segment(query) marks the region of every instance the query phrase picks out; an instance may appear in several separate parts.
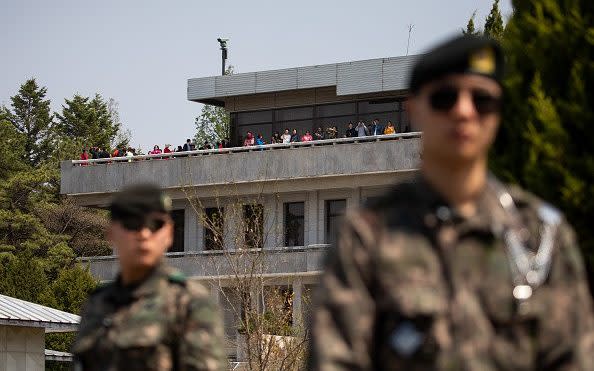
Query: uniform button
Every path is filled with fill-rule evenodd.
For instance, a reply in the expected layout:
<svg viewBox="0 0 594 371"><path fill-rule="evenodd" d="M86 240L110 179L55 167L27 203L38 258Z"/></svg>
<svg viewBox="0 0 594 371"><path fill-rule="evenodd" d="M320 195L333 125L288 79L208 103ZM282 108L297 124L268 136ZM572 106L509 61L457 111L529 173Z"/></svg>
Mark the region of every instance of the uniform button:
<svg viewBox="0 0 594 371"><path fill-rule="evenodd" d="M441 206L437 208L436 212L436 216L443 222L448 221L451 219L451 212L449 208L445 206Z"/></svg>
<svg viewBox="0 0 594 371"><path fill-rule="evenodd" d="M112 324L112 319L109 317L105 317L102 322L103 326L106 327L110 327Z"/></svg>

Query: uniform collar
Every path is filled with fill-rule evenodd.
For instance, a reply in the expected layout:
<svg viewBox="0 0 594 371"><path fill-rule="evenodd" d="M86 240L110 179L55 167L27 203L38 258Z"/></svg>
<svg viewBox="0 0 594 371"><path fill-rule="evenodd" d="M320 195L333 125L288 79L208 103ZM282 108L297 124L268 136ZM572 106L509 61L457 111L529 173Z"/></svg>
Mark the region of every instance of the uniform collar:
<svg viewBox="0 0 594 371"><path fill-rule="evenodd" d="M119 274L115 284L118 291L134 299L138 299L142 297L149 296L157 292L160 282L162 277L167 275L167 267L165 263L161 262L151 270L149 274L140 282L130 285L124 286L121 282L121 277Z"/></svg>
<svg viewBox="0 0 594 371"><path fill-rule="evenodd" d="M422 201L422 206L424 222L430 228L448 223L454 225L460 233L475 231L480 231L495 234L499 234L503 227L510 224L510 220L501 206L495 193L488 184L484 188L477 201L477 213L471 217L465 217L458 213L451 205L427 180L422 173L416 177L415 184L419 196L418 199Z"/></svg>

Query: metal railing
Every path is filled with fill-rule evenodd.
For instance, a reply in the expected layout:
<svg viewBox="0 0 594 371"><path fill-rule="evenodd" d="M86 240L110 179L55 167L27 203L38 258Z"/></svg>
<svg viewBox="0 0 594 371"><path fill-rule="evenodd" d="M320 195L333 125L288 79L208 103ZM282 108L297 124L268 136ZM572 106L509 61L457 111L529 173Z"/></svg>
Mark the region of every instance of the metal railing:
<svg viewBox="0 0 594 371"><path fill-rule="evenodd" d="M239 147L222 148L155 154L104 158L84 160L71 160L72 166L105 163L113 164L130 162L144 160L150 160L154 159L159 160L181 157L193 157L206 155L227 154L286 149L344 144L353 143L362 143L405 139L421 137L421 132L412 132L410 133L404 133L370 136L343 138L319 140L315 140L306 142L298 142L258 145Z"/></svg>
<svg viewBox="0 0 594 371"><path fill-rule="evenodd" d="M276 247L271 247L247 249L241 249L237 250L233 249L221 249L196 251L170 252L165 253L166 258L177 258L203 256L232 255L239 255L248 253L253 254L262 252L263 253L271 253L298 252L316 250L326 249L330 247L330 244L312 244L304 246ZM82 262L103 261L117 260L117 255L104 255L102 256L92 256L78 257L77 260Z"/></svg>

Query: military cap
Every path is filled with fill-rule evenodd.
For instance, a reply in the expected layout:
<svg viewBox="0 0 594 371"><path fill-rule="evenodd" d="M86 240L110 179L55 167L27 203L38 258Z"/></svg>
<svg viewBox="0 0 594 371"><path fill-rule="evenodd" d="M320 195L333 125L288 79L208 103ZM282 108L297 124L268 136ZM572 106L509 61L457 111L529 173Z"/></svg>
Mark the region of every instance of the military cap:
<svg viewBox="0 0 594 371"><path fill-rule="evenodd" d="M156 212L161 213L169 213L171 209L171 200L163 193L159 187L151 184L137 184L126 188L114 196L110 208L112 220L122 220L136 217L141 218L148 214Z"/></svg>
<svg viewBox="0 0 594 371"><path fill-rule="evenodd" d="M453 38L436 46L420 58L414 67L409 82L409 89L415 94L423 85L449 74L459 73L466 74L476 74L488 77L501 84L504 64L503 55L498 42L489 37L481 36L462 35Z"/></svg>

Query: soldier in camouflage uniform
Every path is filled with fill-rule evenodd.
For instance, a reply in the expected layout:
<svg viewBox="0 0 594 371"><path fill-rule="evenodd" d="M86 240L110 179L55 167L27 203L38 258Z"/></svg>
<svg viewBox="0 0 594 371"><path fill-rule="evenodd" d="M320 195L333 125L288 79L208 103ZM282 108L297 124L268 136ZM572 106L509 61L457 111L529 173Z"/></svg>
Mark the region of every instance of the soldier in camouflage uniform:
<svg viewBox="0 0 594 371"><path fill-rule="evenodd" d="M458 37L439 46L418 60L411 77L408 107L412 123L423 131L423 160L420 173L414 181L397 185L379 200L347 215L335 250L329 254L327 267L322 279L313 316L310 369L325 371L350 370L594 370L594 328L592 302L587 286L583 264L572 229L556 209L523 190L503 185L487 172L487 153L499 125L502 94L501 83L503 59L499 45L484 37Z"/></svg>
<svg viewBox="0 0 594 371"><path fill-rule="evenodd" d="M223 370L227 364L224 353L222 324L216 307L209 297L209 291L199 283L187 280L182 273L167 266L163 261L163 254L173 242L173 223L169 214L171 202L158 188L148 185L138 185L127 189L116 196L111 205L111 222L107 232L108 238L118 253L120 273L115 281L96 290L90 297L83 310L80 328L72 349L75 359L75 369L98 370Z"/></svg>

